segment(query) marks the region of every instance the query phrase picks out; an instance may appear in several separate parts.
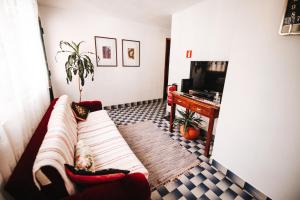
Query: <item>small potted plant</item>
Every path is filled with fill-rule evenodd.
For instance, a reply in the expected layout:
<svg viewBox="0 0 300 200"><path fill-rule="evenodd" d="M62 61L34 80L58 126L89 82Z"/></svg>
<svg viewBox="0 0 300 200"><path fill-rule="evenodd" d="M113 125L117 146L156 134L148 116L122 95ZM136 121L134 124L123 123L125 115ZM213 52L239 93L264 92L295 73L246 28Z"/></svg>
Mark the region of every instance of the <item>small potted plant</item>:
<svg viewBox="0 0 300 200"><path fill-rule="evenodd" d="M179 126L180 132L184 138L189 140L193 140L199 137L200 133L200 129L198 127L200 122L202 121L201 118L195 116L195 112L194 112L187 110L185 112L178 110L180 117L174 119L174 125L175 125Z"/></svg>

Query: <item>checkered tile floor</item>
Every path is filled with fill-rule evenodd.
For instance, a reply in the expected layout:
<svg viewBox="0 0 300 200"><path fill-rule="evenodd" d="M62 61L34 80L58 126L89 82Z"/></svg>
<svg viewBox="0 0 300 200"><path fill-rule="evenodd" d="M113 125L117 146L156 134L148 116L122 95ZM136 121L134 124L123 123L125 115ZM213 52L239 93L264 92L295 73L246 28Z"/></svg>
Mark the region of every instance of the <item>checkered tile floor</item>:
<svg viewBox="0 0 300 200"><path fill-rule="evenodd" d="M153 200L160 199L173 199L188 200L201 199L205 200L220 199L230 200L233 199L237 200L242 199L254 199L251 195L237 185L232 183L230 179L210 165L207 158L203 156L205 143L200 140L190 141L183 138L177 130L173 133L168 132L169 123L163 118L166 114L166 103L159 101L158 101L147 104L134 106L124 105L119 107L119 108L108 110L109 115L117 125L125 125L138 122L140 121L151 120L167 134L173 139L177 141L189 151L195 154L202 161L200 165L193 168L178 177L177 179L159 187L152 191L151 197Z"/></svg>

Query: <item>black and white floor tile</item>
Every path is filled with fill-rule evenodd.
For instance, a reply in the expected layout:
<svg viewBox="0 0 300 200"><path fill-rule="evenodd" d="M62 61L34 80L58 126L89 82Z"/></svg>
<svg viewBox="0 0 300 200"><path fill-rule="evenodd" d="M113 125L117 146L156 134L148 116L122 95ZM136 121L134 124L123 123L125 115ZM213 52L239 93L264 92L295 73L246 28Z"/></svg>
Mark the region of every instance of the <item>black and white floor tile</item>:
<svg viewBox="0 0 300 200"><path fill-rule="evenodd" d="M203 156L205 143L201 140L190 141L183 138L177 130L172 133L168 132L169 122L163 118L166 114L166 103L161 100L153 100L139 103L119 105L110 107L105 107L111 117L117 125L125 125L142 121L151 120L167 134L173 139L177 141L189 151L196 155L202 161L200 165L189 170L174 180L164 185L162 185L152 191L151 198L154 200L158 199L169 200L177 199L184 200L188 200L201 199L205 200L222 199L228 200L255 199L253 196L233 182L229 177L224 175L221 171L216 169L209 163L209 159Z"/></svg>

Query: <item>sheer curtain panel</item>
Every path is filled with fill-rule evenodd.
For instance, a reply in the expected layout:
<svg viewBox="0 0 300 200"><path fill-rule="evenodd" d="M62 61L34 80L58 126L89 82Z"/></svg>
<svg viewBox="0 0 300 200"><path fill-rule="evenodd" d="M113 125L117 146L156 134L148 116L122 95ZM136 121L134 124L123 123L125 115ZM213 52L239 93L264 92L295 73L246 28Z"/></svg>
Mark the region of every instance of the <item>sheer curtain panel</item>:
<svg viewBox="0 0 300 200"><path fill-rule="evenodd" d="M38 20L38 9L36 0L0 0L0 178L1 200L6 195L3 190L3 186L9 177L19 159L38 124L45 112L49 103L48 81L45 61L44 59L39 27Z"/></svg>

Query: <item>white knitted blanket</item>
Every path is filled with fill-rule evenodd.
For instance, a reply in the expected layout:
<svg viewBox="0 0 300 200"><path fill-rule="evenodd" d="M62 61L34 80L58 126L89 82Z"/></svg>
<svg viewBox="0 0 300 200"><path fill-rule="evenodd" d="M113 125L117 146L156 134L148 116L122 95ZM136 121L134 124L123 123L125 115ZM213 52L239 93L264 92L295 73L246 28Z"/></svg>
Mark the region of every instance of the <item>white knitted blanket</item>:
<svg viewBox="0 0 300 200"><path fill-rule="evenodd" d="M64 181L67 190L69 194L75 194L75 188L74 184L70 181L65 172L64 164L74 165L74 148L77 142L77 123L70 106L70 99L65 95L59 98L51 114L48 124L48 130L42 143L33 166L33 178L36 185L39 189L44 185L50 184L52 182L42 173L41 168L45 166L50 166L55 168L59 173Z"/></svg>

